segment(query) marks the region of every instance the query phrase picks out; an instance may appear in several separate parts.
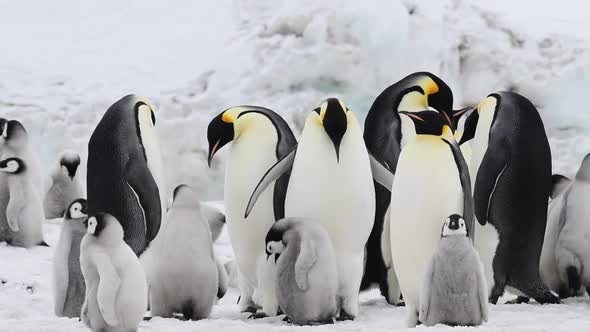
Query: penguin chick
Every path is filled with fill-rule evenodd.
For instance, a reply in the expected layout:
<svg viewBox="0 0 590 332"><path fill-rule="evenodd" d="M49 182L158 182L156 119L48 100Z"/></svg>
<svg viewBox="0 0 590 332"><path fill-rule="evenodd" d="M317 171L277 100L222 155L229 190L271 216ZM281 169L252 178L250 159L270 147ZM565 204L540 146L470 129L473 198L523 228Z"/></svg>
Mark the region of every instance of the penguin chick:
<svg viewBox="0 0 590 332"><path fill-rule="evenodd" d="M277 263L277 276L276 291L278 303L281 309L294 324L304 325L332 323L337 313L336 299L337 275L336 259L329 235L320 225L295 218L286 218L276 222L269 231L266 237L266 253L268 258L274 254L274 259Z"/></svg>
<svg viewBox="0 0 590 332"><path fill-rule="evenodd" d="M427 326L432 326L440 323L450 325L479 325L488 320L488 300L487 287L483 267L478 254L468 236L465 221L459 215L453 214L444 222L440 241L430 261L423 279L423 287L421 293L419 316L419 320Z"/></svg>
<svg viewBox="0 0 590 332"><path fill-rule="evenodd" d="M6 212L7 222L11 232L13 233L8 242L10 245L23 247L27 248L36 245L48 246L43 240L42 228L43 216L41 201L38 192L34 186L28 170L27 165L21 158L8 158L0 161L0 171L6 173L9 196Z"/></svg>
<svg viewBox="0 0 590 332"><path fill-rule="evenodd" d="M80 164L80 157L77 153L70 151L66 151L61 154L58 166L50 173L51 184L44 198L43 204L44 208L45 218L50 219L62 217L66 209L67 205L75 199L82 196L82 192L77 175L78 168Z"/></svg>
<svg viewBox="0 0 590 332"><path fill-rule="evenodd" d="M147 307L147 285L145 275L139 260L133 251L123 240L123 228L117 219L110 214L98 213L84 221L88 233L83 237L80 248L80 264L86 287L85 301L82 307L81 320L93 331L136 331L140 322L143 318Z"/></svg>
<svg viewBox="0 0 590 332"><path fill-rule="evenodd" d="M85 285L80 266L80 246L81 240L86 232L83 223L87 217L87 203L85 199L79 198L70 203L66 211L59 240L53 256L54 304L54 311L57 317L79 317L85 294Z"/></svg>
<svg viewBox="0 0 590 332"><path fill-rule="evenodd" d="M167 214L167 225L160 231L158 245L152 246L154 263L150 272L150 309L153 316L172 317L174 313L182 313L185 319L196 320L203 319L208 317L218 294L219 286L218 265L215 259L208 223L202 213L201 205L195 193L189 186L181 185L174 190L173 202Z"/></svg>

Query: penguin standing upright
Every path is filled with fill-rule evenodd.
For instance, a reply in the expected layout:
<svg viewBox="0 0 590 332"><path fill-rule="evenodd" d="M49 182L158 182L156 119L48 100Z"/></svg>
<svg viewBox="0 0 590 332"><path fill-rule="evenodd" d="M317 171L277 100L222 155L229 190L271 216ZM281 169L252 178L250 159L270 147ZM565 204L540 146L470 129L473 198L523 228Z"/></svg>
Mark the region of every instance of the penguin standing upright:
<svg viewBox="0 0 590 332"><path fill-rule="evenodd" d="M382 161L395 173L401 149L415 137L414 124L407 117L400 117L399 111L417 112L427 110L431 107L447 116L452 113L453 99L452 92L448 85L435 75L427 72L417 72L406 77L385 89L374 101L366 117L363 136L368 150L376 159ZM383 233L384 223L389 222L383 218L391 200L390 191L375 182L376 209L374 223L367 245L367 258L361 288L363 290L378 282L381 292L390 304L400 304L399 289L396 282L388 282L388 279L395 278L394 268L384 262L381 253L381 238L382 234L388 243L388 234Z"/></svg>
<svg viewBox="0 0 590 332"><path fill-rule="evenodd" d="M260 195L269 184L284 173L292 170L285 203L285 216L290 217L299 217L309 219L319 223L326 229L333 243L338 267L338 305L340 310L339 319L353 319L357 316L359 307L358 296L362 276L366 242L372 228L375 208L370 159L362 138L361 130L354 115L342 102L335 98L328 98L308 115L298 146L269 170L262 179L253 194L246 211L246 216Z"/></svg>
<svg viewBox="0 0 590 332"><path fill-rule="evenodd" d="M156 120L154 112L149 102L134 95L128 95L119 100L108 109L92 134L88 146L87 181L88 210L90 215L100 212L109 213L121 222L124 232L124 239L139 257L157 234L160 226L165 205L160 153L156 130Z"/></svg>
<svg viewBox="0 0 590 332"><path fill-rule="evenodd" d="M495 303L504 292L506 285L515 288L518 294L532 297L540 303L560 303L559 299L553 295L540 279L539 263L547 220L547 206L551 189L551 152L542 120L537 110L532 103L523 96L510 92L500 92L491 94L481 101L474 112L468 117L460 143L472 140L471 175L474 192L475 213L477 218L475 243L484 264L488 286L493 285L490 295L490 302Z"/></svg>
<svg viewBox="0 0 590 332"><path fill-rule="evenodd" d="M284 217L285 197L290 174L285 174L274 183L274 190L265 194L261 199L261 203L247 220L251 222L244 222L244 212L251 194L265 170L286 156L296 146L296 140L287 123L276 113L269 109L256 106L237 106L224 111L213 119L208 126L209 156L209 166L215 153L225 145L232 142L226 166L224 186L224 201L227 227L239 270L240 306L242 311L256 312L256 304L261 305L265 314L275 315L278 307L274 293L274 286L264 279L274 273L265 270L272 269L273 262L268 262L264 254L264 237L275 221ZM255 291L258 298L257 304L253 299ZM258 270L263 270L260 274Z"/></svg>
<svg viewBox="0 0 590 332"><path fill-rule="evenodd" d="M469 175L467 165L462 156L449 124L442 115L432 110L414 113L400 112L414 121L417 136L401 152L392 186L390 212L390 244L392 261L395 268L408 313L407 326L415 326L418 322L419 292L427 265L438 242L442 225L448 216L454 214L464 215L468 233L473 235L473 208Z"/></svg>
<svg viewBox="0 0 590 332"><path fill-rule="evenodd" d="M58 167L55 168L50 175L51 179L51 183L43 201L45 217L48 219L58 218L63 216L69 203L82 196L82 192L77 175L77 173L80 163L80 156L76 153L72 151L64 151L60 156Z"/></svg>

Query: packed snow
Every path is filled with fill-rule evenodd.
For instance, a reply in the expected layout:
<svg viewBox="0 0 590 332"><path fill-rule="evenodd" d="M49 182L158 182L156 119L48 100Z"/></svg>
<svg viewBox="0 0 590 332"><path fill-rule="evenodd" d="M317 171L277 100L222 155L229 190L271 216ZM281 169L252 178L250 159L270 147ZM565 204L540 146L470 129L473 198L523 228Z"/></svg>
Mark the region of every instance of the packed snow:
<svg viewBox="0 0 590 332"><path fill-rule="evenodd" d="M278 111L299 133L305 115L327 96L341 97L362 119L373 99L387 86L413 71L428 70L443 78L455 92L455 108L474 104L494 90L507 89L526 95L540 108L550 139L555 171L573 175L584 155L590 151L590 112L585 101L590 82L590 34L586 24L589 4L582 0L543 2L439 0L372 0L359 2L352 0L224 0L209 2L183 0L172 5L166 1L112 0L90 3L71 0L31 1L0 0L0 116L22 121L33 138L34 147L43 165L53 165L60 151L71 147L85 158L88 139L106 108L125 94L142 94L155 103L169 191L179 183L188 183L198 188L204 200L222 198L224 160L218 157L209 170L206 165L206 126L212 117L228 107L240 104L259 104ZM15 248L0 244L0 331L85 331L82 322L53 316L51 273L52 248ZM492 305L489 322L478 329L494 331L557 331L590 330L590 299L568 299L564 305ZM237 289L232 289L215 307L211 318L197 323L155 318L140 325L142 331L234 331L285 331L311 329L286 325L280 318L249 320L237 311ZM404 329L405 309L388 306L375 290L361 295L361 312L356 321L313 328L326 331L391 331ZM54 246L60 231L61 220L49 220L44 226L47 242ZM228 262L233 255L226 234L216 244L217 253Z"/></svg>

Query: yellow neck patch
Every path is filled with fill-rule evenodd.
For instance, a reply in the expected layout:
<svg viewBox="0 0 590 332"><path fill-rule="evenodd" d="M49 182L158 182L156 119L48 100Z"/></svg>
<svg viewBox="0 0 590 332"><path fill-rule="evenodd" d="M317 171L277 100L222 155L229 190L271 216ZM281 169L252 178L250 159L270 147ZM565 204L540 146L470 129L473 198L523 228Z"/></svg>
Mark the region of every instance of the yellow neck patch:
<svg viewBox="0 0 590 332"><path fill-rule="evenodd" d="M497 100L494 96L489 96L485 98L477 105L477 108L476 108L479 113L484 112L490 110L495 110L497 104Z"/></svg>
<svg viewBox="0 0 590 332"><path fill-rule="evenodd" d="M431 77L425 76L418 80L418 84L424 91L426 95L427 96L431 94L437 93L439 91L439 87L438 86Z"/></svg>

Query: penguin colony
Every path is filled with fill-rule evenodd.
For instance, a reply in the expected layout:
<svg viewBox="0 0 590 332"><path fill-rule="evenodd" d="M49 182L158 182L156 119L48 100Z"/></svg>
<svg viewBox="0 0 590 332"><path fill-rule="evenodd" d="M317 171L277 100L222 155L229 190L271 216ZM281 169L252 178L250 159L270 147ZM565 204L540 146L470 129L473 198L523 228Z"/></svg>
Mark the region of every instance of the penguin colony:
<svg viewBox="0 0 590 332"><path fill-rule="evenodd" d="M260 106L245 105L228 108L212 119L207 130L209 167L220 148L229 147L224 184L225 215L199 202L198 190L179 184L168 207L155 111L147 99L129 94L113 104L102 117L88 143L86 200L77 176L81 162L79 154L69 151L62 153L46 187L23 125L15 120L0 119L0 240L14 246L44 245L42 227L44 218L63 217L63 230L54 251L54 311L57 316L78 317L91 331L136 331L150 306L151 315L196 320L208 317L217 299L225 295L228 276L213 252L213 243L226 224L238 267L239 309L251 319L284 314L286 321L302 325L329 324L339 320L355 320L359 314L359 292L377 285L389 304L405 306L408 327L421 324L480 325L488 320L488 302L494 305L507 289L518 296L517 302L560 303L560 299L590 291L590 248L586 240L590 234L585 201L590 185L590 155L586 156L574 180L551 173L551 154L544 126L535 106L527 98L512 92L490 93L478 105L454 111L452 89L440 78L429 72L416 72L387 87L374 101L361 128L354 111L337 98L328 98L311 108L300 137L296 138L286 121L276 112Z"/></svg>

